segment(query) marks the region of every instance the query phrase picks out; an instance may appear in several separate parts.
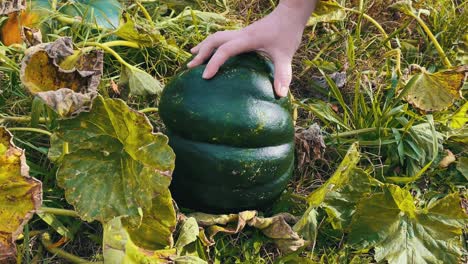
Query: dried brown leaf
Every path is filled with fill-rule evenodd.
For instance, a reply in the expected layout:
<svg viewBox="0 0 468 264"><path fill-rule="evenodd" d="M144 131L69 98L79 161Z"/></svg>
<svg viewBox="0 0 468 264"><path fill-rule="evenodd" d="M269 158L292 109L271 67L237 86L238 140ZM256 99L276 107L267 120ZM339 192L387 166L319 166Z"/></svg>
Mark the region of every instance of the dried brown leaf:
<svg viewBox="0 0 468 264"><path fill-rule="evenodd" d="M87 111L91 105L92 101L97 94L97 89L102 75L103 65L103 52L95 50L88 53L73 50L73 44L70 38L66 37L57 40L51 43L46 43L34 46L27 50L26 55L22 61L21 74L21 79L23 83L30 92L43 100L60 115L66 117L78 114L83 111Z"/></svg>
<svg viewBox="0 0 468 264"><path fill-rule="evenodd" d="M246 225L256 228L262 231L264 235L274 240L274 241L280 250L286 253L295 251L304 245L305 241L292 229L291 225L294 225L297 221L296 217L287 213L281 213L271 217L266 218L257 216L257 211L243 211L238 214L220 215L214 215L202 213L194 213L189 215L189 217L194 217L197 221L198 225L203 228L200 232L199 237L205 245L210 246L215 244L214 236L218 233L236 234L243 230Z"/></svg>
<svg viewBox="0 0 468 264"><path fill-rule="evenodd" d="M26 0L0 0L0 15L4 15L23 10L26 8Z"/></svg>

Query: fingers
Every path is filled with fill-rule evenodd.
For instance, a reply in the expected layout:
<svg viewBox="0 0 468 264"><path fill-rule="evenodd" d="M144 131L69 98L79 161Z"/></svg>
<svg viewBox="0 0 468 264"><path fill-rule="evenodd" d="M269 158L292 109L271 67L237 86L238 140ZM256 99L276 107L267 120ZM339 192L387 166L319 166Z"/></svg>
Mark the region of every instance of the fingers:
<svg viewBox="0 0 468 264"><path fill-rule="evenodd" d="M211 45L202 45L199 50L197 55L187 64L187 67L192 68L197 66L201 64L203 64L204 61L210 57L215 47Z"/></svg>
<svg viewBox="0 0 468 264"><path fill-rule="evenodd" d="M278 96L283 97L287 96L289 88L292 78L292 71L291 60L293 59L286 57L279 57L275 58L274 56L273 60L274 64L274 87L275 91Z"/></svg>
<svg viewBox="0 0 468 264"><path fill-rule="evenodd" d="M194 54L198 54L186 65L190 68L195 67L201 64L210 57L214 49L218 48L220 46L224 43L234 38L236 34L236 31L220 31L209 36L203 41L190 50Z"/></svg>
<svg viewBox="0 0 468 264"><path fill-rule="evenodd" d="M231 57L241 53L249 50L249 43L242 39L237 39L228 42L222 45L217 49L215 53L211 58L206 67L203 74L203 78L208 79L212 78L217 72L222 65Z"/></svg>

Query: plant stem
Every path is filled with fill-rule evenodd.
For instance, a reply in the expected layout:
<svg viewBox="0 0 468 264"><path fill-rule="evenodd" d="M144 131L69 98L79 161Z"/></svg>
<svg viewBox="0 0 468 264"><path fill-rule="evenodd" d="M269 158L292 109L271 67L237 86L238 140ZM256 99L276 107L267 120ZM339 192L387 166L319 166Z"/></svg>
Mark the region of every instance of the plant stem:
<svg viewBox="0 0 468 264"><path fill-rule="evenodd" d="M361 12L361 11L349 8L344 8L345 11L349 11L349 12L361 15L375 26L381 33L384 37L384 39L388 39L388 35L379 23L374 19L368 15L364 13ZM391 44L388 42L386 42L386 46L391 49Z"/></svg>
<svg viewBox="0 0 468 264"><path fill-rule="evenodd" d="M137 6L139 7L145 17L151 25L154 25L154 23L150 15L146 9L140 2L141 1L136 1Z"/></svg>
<svg viewBox="0 0 468 264"><path fill-rule="evenodd" d="M290 196L294 199L304 202L308 202L307 197L294 193L291 193Z"/></svg>
<svg viewBox="0 0 468 264"><path fill-rule="evenodd" d="M373 127L371 128L366 128L355 130L350 131L346 132L338 133L331 134L330 137L342 137L353 136L357 135L371 132L375 132L379 130L388 130L388 128L379 128Z"/></svg>
<svg viewBox="0 0 468 264"><path fill-rule="evenodd" d="M119 46L124 46L134 48L140 48L139 44L135 42L131 41L119 40L115 40L117 41L111 41L103 43L101 44L108 47Z"/></svg>
<svg viewBox="0 0 468 264"><path fill-rule="evenodd" d="M72 210L63 209L46 207L40 207L39 210L40 212L53 214L56 215L67 216L76 217L78 218L79 216L77 212Z"/></svg>
<svg viewBox="0 0 468 264"><path fill-rule="evenodd" d="M8 128L9 131L24 131L40 133L46 135L50 137L52 134L51 132L41 129L36 128L22 127L14 127L12 128Z"/></svg>
<svg viewBox="0 0 468 264"><path fill-rule="evenodd" d="M123 65L129 68L133 68L133 66L128 63L116 52L112 49L110 48L106 45L96 42L87 42L86 45L98 47L109 53L113 56Z"/></svg>
<svg viewBox="0 0 468 264"><path fill-rule="evenodd" d="M437 51L441 57L444 65L448 68L452 67L452 65L445 53L444 51L437 40L423 20L418 16L412 13L408 14L413 17L419 24L423 29L435 47Z"/></svg>
<svg viewBox="0 0 468 264"><path fill-rule="evenodd" d="M31 122L32 118L28 116L6 116L0 115L0 123L6 122L10 122L25 123ZM40 118L39 119L39 123L46 123L47 119L42 117Z"/></svg>
<svg viewBox="0 0 468 264"><path fill-rule="evenodd" d="M88 264L92 263L96 264L101 262L90 262L83 259L79 257L64 251L64 250L57 248L53 247L50 239L50 235L48 233L44 233L41 237L41 241L45 248L50 252L72 263L79 263L84 264L84 263Z"/></svg>
<svg viewBox="0 0 468 264"><path fill-rule="evenodd" d="M150 107L149 108L145 108L138 111L138 112L143 113L153 112L157 112L159 111L158 108Z"/></svg>

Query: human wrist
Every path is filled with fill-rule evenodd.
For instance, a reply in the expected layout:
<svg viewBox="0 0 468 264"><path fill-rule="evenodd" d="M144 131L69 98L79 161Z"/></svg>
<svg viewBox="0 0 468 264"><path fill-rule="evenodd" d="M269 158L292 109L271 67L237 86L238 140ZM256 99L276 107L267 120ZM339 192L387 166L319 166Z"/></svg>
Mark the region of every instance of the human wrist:
<svg viewBox="0 0 468 264"><path fill-rule="evenodd" d="M289 18L287 19L293 19L297 21L305 26L308 20L315 8L316 4L319 0L281 0L277 7L275 11L281 12Z"/></svg>

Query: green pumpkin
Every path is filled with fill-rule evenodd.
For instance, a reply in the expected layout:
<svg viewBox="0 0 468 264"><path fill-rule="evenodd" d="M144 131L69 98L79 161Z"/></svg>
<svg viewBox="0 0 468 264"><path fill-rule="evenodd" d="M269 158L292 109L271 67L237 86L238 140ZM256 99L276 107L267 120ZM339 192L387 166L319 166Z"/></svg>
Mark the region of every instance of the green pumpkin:
<svg viewBox="0 0 468 264"><path fill-rule="evenodd" d="M257 53L247 53L229 59L220 69L216 76L209 80L203 80L202 75L206 65L201 65L192 69L182 71L166 86L162 94L159 107L160 115L168 130L169 143L176 153L176 165L171 186L171 190L176 201L182 206L206 212L230 212L248 209L258 209L269 206L282 193L289 181L294 167L294 129L291 115L289 98L275 98L272 84L273 78L272 65Z"/></svg>

